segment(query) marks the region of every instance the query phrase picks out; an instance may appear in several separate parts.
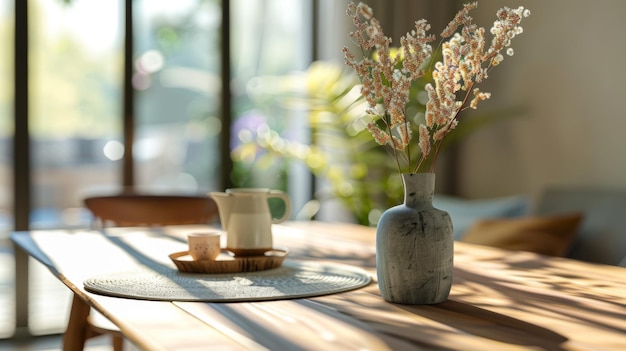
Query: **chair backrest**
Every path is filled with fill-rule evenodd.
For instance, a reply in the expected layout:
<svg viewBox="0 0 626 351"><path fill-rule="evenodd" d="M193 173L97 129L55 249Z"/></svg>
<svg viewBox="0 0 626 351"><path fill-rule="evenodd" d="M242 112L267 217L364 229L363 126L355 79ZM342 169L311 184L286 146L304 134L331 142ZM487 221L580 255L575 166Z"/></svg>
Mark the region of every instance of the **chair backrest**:
<svg viewBox="0 0 626 351"><path fill-rule="evenodd" d="M208 223L217 217L218 211L215 201L208 196L174 195L123 194L115 195L86 197L84 203L94 216L94 220L99 221L102 226L157 226L191 224L201 224Z"/></svg>

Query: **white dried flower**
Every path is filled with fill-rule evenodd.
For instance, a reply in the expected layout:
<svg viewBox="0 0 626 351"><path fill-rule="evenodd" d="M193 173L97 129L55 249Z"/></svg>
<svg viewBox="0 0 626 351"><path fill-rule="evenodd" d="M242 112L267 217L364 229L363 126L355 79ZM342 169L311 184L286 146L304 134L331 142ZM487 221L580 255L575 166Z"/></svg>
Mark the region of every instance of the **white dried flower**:
<svg viewBox="0 0 626 351"><path fill-rule="evenodd" d="M478 2L471 2L463 7L441 33L441 38L449 38L442 43L442 60L433 64L432 82L425 85L425 94L428 98L424 115L426 123L419 125L418 143L421 154L416 162L412 163L408 148L411 137L410 123L405 112L412 83L425 74L424 65L431 59L432 49L430 44L436 37L427 33L431 26L423 19L415 22L415 28L400 39L400 52L392 56L390 50L391 39L385 36L379 23L374 17L370 7L364 4L349 4L347 13L351 18L357 30L349 35L366 55L359 60L347 48L343 49L346 64L354 69L362 82L361 94L366 98L369 106L367 113L376 117L367 127L377 143L391 147L401 171L417 172L428 156L432 158L430 163L432 172L441 143L445 136L457 126L459 112L467 108L476 108L479 102L488 99L492 94L480 91L474 86L488 78L488 70L504 61L503 51L511 57L515 51L510 47L512 39L523 32L520 22L522 18L530 16L530 11L521 6L515 9L504 7L497 11L497 18L490 30L492 38L489 44L485 37L485 29L474 24L469 12L478 7ZM372 51L377 53L376 61L370 58ZM401 162L406 162L404 171L400 166ZM470 101L469 94L475 95Z"/></svg>

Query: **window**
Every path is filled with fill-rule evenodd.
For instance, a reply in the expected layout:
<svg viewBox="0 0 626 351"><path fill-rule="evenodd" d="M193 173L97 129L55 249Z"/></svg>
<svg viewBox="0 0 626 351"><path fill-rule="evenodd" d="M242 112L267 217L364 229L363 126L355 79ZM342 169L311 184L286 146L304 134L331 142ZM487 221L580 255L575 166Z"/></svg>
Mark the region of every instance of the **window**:
<svg viewBox="0 0 626 351"><path fill-rule="evenodd" d="M122 127L120 118L122 77L121 17L122 13L120 1L73 0L69 5L57 0L32 0L29 10L30 40L29 65L29 112L33 187L32 191L33 207L31 214L31 229L82 226L88 225L89 219L81 209L83 196L95 187L112 186L119 184Z"/></svg>
<svg viewBox="0 0 626 351"><path fill-rule="evenodd" d="M134 7L135 19L135 72L133 78L136 100L136 128L134 152L135 166L137 170L137 185L143 188L200 192L206 192L220 186L219 134L221 130L220 109L221 97L219 39L221 20L220 2L195 0L183 1L156 1L146 0L140 2Z"/></svg>
<svg viewBox="0 0 626 351"><path fill-rule="evenodd" d="M265 97L271 96L273 90L280 90L279 85L286 83L284 77L298 71L304 71L313 61L313 33L312 0L294 1L268 0L251 2L246 0L232 1L232 51L233 81L231 86L234 112L231 147L236 146L247 133L256 133L260 129L268 127L303 142L309 140L306 114L290 108L282 108L281 103ZM233 175L235 184L239 186L252 186L284 189L289 193L294 211L298 211L310 197L311 177L304 166L291 163L276 162L275 158L257 155L252 163L240 162L235 164ZM305 83L301 82L303 91Z"/></svg>

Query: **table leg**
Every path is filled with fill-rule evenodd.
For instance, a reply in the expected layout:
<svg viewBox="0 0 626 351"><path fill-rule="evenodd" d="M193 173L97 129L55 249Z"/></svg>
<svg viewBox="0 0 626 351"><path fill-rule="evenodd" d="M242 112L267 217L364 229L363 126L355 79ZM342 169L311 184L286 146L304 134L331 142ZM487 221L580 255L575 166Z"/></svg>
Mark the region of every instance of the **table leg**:
<svg viewBox="0 0 626 351"><path fill-rule="evenodd" d="M15 319L16 335L30 336L29 327L29 258L28 254L14 243L13 243L15 274Z"/></svg>
<svg viewBox="0 0 626 351"><path fill-rule="evenodd" d="M90 310L90 306L74 293L68 324L63 339L63 351L82 351L84 347L88 328L87 321Z"/></svg>

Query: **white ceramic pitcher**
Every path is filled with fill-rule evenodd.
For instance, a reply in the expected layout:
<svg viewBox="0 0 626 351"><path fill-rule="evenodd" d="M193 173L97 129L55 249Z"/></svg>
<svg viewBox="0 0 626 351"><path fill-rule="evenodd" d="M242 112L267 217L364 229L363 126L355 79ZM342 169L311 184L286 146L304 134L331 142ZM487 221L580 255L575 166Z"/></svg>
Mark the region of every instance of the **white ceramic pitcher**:
<svg viewBox="0 0 626 351"><path fill-rule="evenodd" d="M264 188L234 188L221 192L210 192L210 196L216 201L222 226L226 232L227 240L226 248L235 254L241 256L260 255L273 248L273 240L271 228L272 223L281 223L289 218L291 211L289 198L283 191ZM268 203L269 198L280 198L285 204L285 212L281 217L277 218L272 215Z"/></svg>

